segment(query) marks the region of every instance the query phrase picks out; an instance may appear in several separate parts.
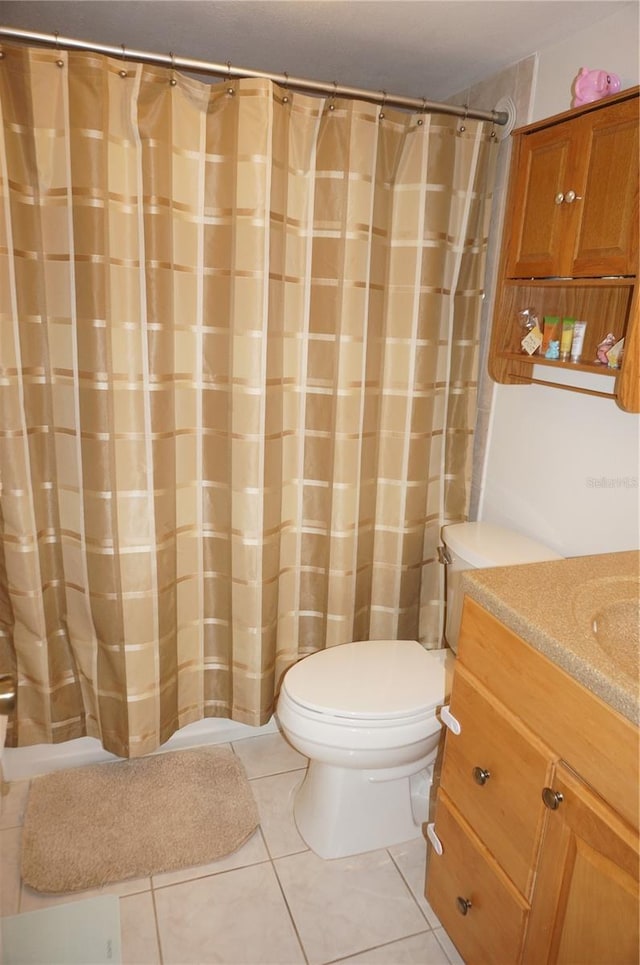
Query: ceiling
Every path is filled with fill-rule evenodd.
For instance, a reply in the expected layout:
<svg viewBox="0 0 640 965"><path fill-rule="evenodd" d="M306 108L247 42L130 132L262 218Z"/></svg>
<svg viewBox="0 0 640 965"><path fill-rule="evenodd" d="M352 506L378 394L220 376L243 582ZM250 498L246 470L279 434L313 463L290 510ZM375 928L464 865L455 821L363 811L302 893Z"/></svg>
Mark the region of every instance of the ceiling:
<svg viewBox="0 0 640 965"><path fill-rule="evenodd" d="M630 3L613 0L45 0L0 0L0 24L129 47L246 67L393 93L440 101L540 49L562 42L578 27L585 27L613 14Z"/></svg>

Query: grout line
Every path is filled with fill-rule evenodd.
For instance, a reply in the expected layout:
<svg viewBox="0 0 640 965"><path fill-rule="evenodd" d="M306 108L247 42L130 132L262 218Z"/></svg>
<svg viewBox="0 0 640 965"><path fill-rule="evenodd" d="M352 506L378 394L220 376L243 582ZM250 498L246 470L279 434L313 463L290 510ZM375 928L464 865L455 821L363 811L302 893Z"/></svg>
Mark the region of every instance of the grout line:
<svg viewBox="0 0 640 965"><path fill-rule="evenodd" d="M449 963L453 965L453 962L449 955L448 951L444 946L440 939L438 932L439 931L446 935L450 942L451 940L445 930L443 926L438 929L434 929L433 933L438 943Z"/></svg>
<svg viewBox="0 0 640 965"><path fill-rule="evenodd" d="M414 892L402 871L402 870L389 849L386 850L392 862L399 874L405 886L409 892L414 902L418 908L422 916L426 921L428 930L433 931L432 927Z"/></svg>
<svg viewBox="0 0 640 965"><path fill-rule="evenodd" d="M431 929L427 927L426 929L422 929L413 933L405 935L399 938L396 938L378 945L365 948L357 952L348 954L339 958L329 960L328 962L323 963L323 965L335 965L346 960L381 949L393 946L394 944L422 935L430 934Z"/></svg>
<svg viewBox="0 0 640 965"><path fill-rule="evenodd" d="M163 965L163 956L158 917L154 890L152 885L151 892L150 890L153 910L157 944L159 961L159 965Z"/></svg>
<svg viewBox="0 0 640 965"><path fill-rule="evenodd" d="M284 774L294 773L300 771L306 771L306 765L299 767L293 767L286 770L266 773L261 775L256 775L247 779L251 782L267 778L281 776Z"/></svg>
<svg viewBox="0 0 640 965"><path fill-rule="evenodd" d="M306 965L309 965L309 960L299 931L293 914L288 901L275 864L275 860L271 859L270 863L288 913L295 933L299 943Z"/></svg>
<svg viewBox="0 0 640 965"><path fill-rule="evenodd" d="M191 877L185 878L179 881L170 882L166 884L151 885L151 891L155 892L195 882L225 874L243 870L247 868L257 867L268 863L271 859L267 857L259 860L250 861L244 864L233 867L222 869L218 871L210 871L200 874L196 874Z"/></svg>

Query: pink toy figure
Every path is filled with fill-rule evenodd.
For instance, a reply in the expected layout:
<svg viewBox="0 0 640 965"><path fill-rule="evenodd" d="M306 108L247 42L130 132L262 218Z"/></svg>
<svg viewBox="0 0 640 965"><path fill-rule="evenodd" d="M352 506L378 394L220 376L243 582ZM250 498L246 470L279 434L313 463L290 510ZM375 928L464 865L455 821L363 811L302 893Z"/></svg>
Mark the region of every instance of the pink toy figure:
<svg viewBox="0 0 640 965"><path fill-rule="evenodd" d="M596 101L620 90L621 81L618 75L602 70L590 70L586 67L582 67L574 81L574 94L572 106L576 107Z"/></svg>
<svg viewBox="0 0 640 965"><path fill-rule="evenodd" d="M596 354L597 358L596 359L597 363L603 364L607 365L609 361L607 357L607 354L616 341L616 336L612 333L608 333L598 346Z"/></svg>

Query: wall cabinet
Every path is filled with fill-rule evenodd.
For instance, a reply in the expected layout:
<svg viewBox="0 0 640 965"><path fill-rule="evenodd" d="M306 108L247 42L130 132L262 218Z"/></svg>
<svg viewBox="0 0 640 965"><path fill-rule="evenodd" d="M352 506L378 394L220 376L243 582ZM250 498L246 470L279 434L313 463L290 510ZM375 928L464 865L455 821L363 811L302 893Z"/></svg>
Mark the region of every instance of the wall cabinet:
<svg viewBox="0 0 640 965"><path fill-rule="evenodd" d="M638 265L638 88L514 131L512 161L490 353L490 373L497 382L533 382L533 364L539 364L616 376L615 397L622 408L640 412L640 380L637 283ZM575 365L524 353L520 345L522 334L517 325L517 311L527 307L535 307L541 320L545 314L587 321L587 330L581 363ZM622 367L618 371L596 363L596 347L608 331L626 340Z"/></svg>
<svg viewBox="0 0 640 965"><path fill-rule="evenodd" d="M449 710L460 724L460 733L447 732L433 830L441 844L442 854L429 850L425 895L466 962L509 963L638 963L638 729L467 597Z"/></svg>

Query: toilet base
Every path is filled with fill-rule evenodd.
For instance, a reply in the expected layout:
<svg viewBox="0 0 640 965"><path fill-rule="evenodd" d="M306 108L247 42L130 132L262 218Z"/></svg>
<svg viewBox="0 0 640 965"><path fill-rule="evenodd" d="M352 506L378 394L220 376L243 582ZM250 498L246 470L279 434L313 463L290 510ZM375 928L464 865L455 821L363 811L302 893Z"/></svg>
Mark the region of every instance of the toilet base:
<svg viewBox="0 0 640 965"><path fill-rule="evenodd" d="M314 853L325 859L337 858L388 847L421 836L421 823L415 823L412 805L412 791L416 807L415 787L419 785L421 799L426 789L423 820L427 821L426 802L430 785L429 772L422 765L426 762L417 762L413 769L415 775L390 776L393 771L362 770L338 767L312 760L294 801L294 816L299 833ZM411 786L412 777L419 778Z"/></svg>

